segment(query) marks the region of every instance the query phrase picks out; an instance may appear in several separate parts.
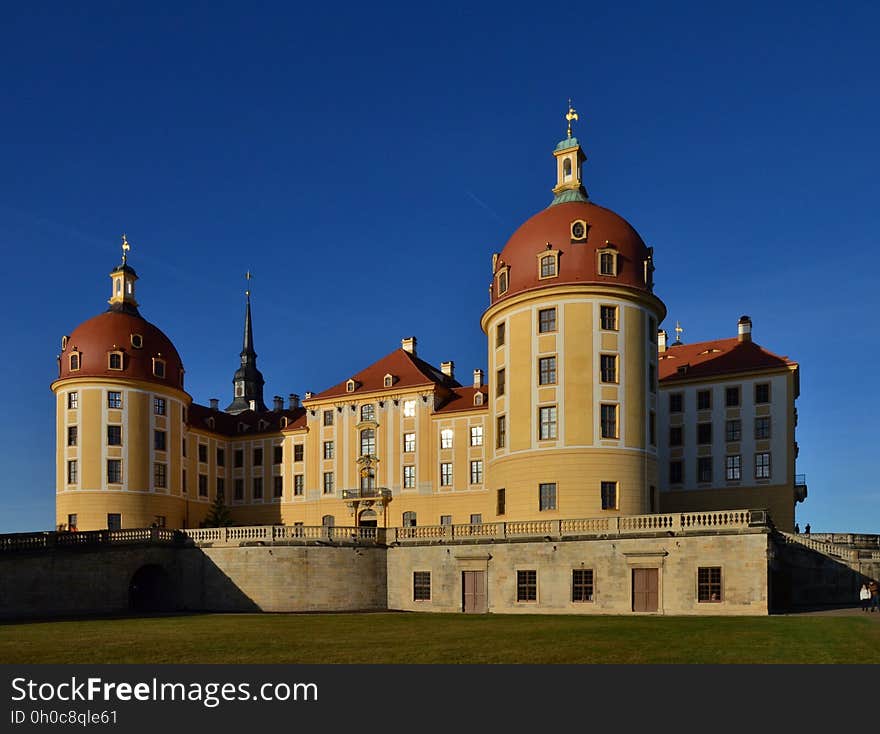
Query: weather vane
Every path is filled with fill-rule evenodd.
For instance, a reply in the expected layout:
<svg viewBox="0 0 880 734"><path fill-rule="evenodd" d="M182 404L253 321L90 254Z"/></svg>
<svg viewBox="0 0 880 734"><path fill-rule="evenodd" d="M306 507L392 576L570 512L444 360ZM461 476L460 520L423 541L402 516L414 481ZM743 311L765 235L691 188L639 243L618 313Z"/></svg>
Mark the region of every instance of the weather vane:
<svg viewBox="0 0 880 734"><path fill-rule="evenodd" d="M246 296L248 297L250 296L249 283L250 279L251 281L252 275L249 269L246 273L246 279L248 284L248 288L246 290Z"/></svg>
<svg viewBox="0 0 880 734"><path fill-rule="evenodd" d="M676 321L676 325L674 330L676 334L676 342L681 342L681 341L680 337L684 330L681 326L679 321Z"/></svg>
<svg viewBox="0 0 880 734"><path fill-rule="evenodd" d="M565 117L568 122L567 136L570 138L572 137L572 121L579 119L578 115L572 104L570 97L568 103L568 111Z"/></svg>
<svg viewBox="0 0 880 734"><path fill-rule="evenodd" d="M127 240L125 232L122 236L122 245L121 245L123 253L122 261L124 265L127 260L127 253L130 249L130 245Z"/></svg>

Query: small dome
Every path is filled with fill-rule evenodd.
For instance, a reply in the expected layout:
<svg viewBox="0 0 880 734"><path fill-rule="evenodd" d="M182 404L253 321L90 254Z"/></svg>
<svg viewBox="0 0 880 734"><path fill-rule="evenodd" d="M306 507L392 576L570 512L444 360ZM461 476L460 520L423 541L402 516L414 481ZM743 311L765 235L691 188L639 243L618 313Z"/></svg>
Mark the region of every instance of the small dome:
<svg viewBox="0 0 880 734"><path fill-rule="evenodd" d="M601 284L633 288L647 292L651 291L650 267L646 284L645 263L649 258L649 250L633 227L621 217L607 209L587 201L571 201L552 205L530 218L513 234L500 254L495 265L495 274L507 266L508 289L499 296L497 280L492 289L492 304L528 290L570 284ZM539 256L543 251L559 251L558 273L555 277L539 278ZM598 250L607 249L616 255L616 275L600 275ZM571 228L577 220L585 223L583 238L576 241Z"/></svg>
<svg viewBox="0 0 880 734"><path fill-rule="evenodd" d="M60 362L60 379L90 377L140 379L179 388L183 388L183 367L178 352L168 337L159 329L136 314L120 310L109 310L81 323L65 341ZM110 369L110 352L122 352L121 369ZM79 353L79 369L71 370L71 357L75 352ZM154 360L164 361L164 368L155 369ZM165 373L163 378L156 373Z"/></svg>

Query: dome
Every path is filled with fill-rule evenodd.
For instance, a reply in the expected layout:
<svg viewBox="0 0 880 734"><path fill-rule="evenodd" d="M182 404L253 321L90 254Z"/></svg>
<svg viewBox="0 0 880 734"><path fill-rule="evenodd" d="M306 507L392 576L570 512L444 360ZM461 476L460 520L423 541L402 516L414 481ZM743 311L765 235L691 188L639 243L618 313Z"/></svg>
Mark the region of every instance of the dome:
<svg viewBox="0 0 880 734"><path fill-rule="evenodd" d="M179 388L183 388L183 367L177 351L168 337L159 329L135 313L111 309L80 324L64 342L60 360L59 379L89 377L139 379ZM109 354L117 351L122 353L121 369L111 369ZM70 356L79 352L79 369L72 370ZM164 370L154 368L154 360L164 361ZM164 372L164 377L157 375Z"/></svg>
<svg viewBox="0 0 880 734"><path fill-rule="evenodd" d="M587 201L579 200L554 204L533 216L518 228L506 244L495 264L495 276L507 266L508 288L500 296L497 280L492 289L492 304L531 289L571 284L597 284L619 286L651 292L651 252L631 225L621 217L610 210ZM546 251L559 253L557 276L540 278L539 254ZM600 275L600 250L605 250L615 255L615 275ZM585 223L583 238L579 240L574 239L573 223L579 220Z"/></svg>

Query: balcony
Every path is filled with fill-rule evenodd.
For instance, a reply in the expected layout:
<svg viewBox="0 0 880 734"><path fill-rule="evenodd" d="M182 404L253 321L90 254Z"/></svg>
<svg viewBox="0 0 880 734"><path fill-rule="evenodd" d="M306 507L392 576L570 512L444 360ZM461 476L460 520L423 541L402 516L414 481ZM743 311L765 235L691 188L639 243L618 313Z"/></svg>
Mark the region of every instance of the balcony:
<svg viewBox="0 0 880 734"><path fill-rule="evenodd" d="M383 499L390 500L392 494L390 489L382 487L373 487L370 488L346 489L342 490L342 500L372 499Z"/></svg>
<svg viewBox="0 0 880 734"><path fill-rule="evenodd" d="M796 502L802 502L807 496L807 489L806 474L796 474L794 483L795 497Z"/></svg>

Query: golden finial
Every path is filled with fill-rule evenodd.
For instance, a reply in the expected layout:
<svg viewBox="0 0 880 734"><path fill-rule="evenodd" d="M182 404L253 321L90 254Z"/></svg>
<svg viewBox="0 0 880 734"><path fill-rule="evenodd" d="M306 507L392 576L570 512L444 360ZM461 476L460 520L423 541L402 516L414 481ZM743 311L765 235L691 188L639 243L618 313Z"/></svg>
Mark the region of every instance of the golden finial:
<svg viewBox="0 0 880 734"><path fill-rule="evenodd" d="M127 240L126 234L123 232L122 239L122 245L121 245L123 253L122 260L123 264L125 264L127 260L127 253L130 249L130 245Z"/></svg>
<svg viewBox="0 0 880 734"><path fill-rule="evenodd" d="M246 295L249 299L250 294L249 285L249 281L251 280L252 276L251 272L248 270L246 273L246 279L248 284L248 288L246 290Z"/></svg>
<svg viewBox="0 0 880 734"><path fill-rule="evenodd" d="M578 115L572 104L570 97L568 103L568 111L565 117L568 122L567 137L570 138L572 137L572 121L579 119Z"/></svg>
<svg viewBox="0 0 880 734"><path fill-rule="evenodd" d="M684 330L681 326L679 321L676 321L676 325L674 330L676 334L676 342L680 344L681 340L680 337Z"/></svg>

